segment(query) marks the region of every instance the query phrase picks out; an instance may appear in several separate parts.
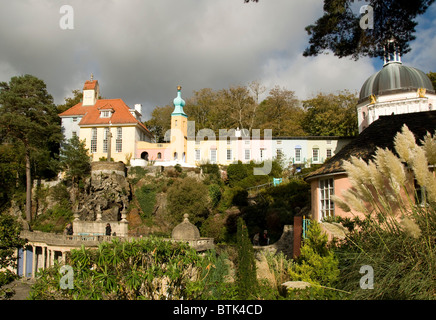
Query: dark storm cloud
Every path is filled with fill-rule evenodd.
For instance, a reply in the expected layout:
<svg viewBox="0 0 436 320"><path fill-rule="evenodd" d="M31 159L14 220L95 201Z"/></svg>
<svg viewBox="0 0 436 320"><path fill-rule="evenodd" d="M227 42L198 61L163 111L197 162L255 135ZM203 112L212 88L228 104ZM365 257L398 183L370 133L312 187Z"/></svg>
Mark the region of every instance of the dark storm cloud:
<svg viewBox="0 0 436 320"><path fill-rule="evenodd" d="M183 85L183 97L190 97L192 91L207 87L215 89L227 88L232 85L244 85L253 80L259 80L271 88L276 84L295 91L299 98L305 98L318 91L358 90L365 79L376 70L369 59L363 59L358 62L336 58L331 55L312 58L303 58L302 53L307 44L308 37L303 27L314 22L322 13L322 2L318 0L285 0L261 1L257 4L244 4L242 0L95 0L91 1L79 0L39 0L1 1L0 18L0 81L8 81L11 76L29 73L44 80L56 103L62 103L64 98L74 89L81 89L92 72L99 81L102 95L108 98L121 98L130 106L136 103L143 103L143 112L147 116L155 106L171 103L176 94L176 85ZM62 30L59 23L63 15L59 11L62 5L69 5L74 11L74 30Z"/></svg>

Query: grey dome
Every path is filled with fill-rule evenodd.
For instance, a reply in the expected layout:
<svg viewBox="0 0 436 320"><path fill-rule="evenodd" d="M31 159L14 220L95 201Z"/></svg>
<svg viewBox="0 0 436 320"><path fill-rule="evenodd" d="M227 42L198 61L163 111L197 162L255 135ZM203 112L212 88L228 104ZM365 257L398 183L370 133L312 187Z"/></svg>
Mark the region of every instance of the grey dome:
<svg viewBox="0 0 436 320"><path fill-rule="evenodd" d="M172 238L176 240L191 240L198 239L200 238L200 234L198 229L196 226L189 222L187 213L184 216L184 221L175 227L172 232Z"/></svg>
<svg viewBox="0 0 436 320"><path fill-rule="evenodd" d="M362 86L359 97L359 103L373 94L377 96L410 91L419 89L420 88L424 88L428 91L434 92L432 83L427 75L422 71L412 67L404 66L401 62L396 61L390 62L384 65L383 69L369 77Z"/></svg>

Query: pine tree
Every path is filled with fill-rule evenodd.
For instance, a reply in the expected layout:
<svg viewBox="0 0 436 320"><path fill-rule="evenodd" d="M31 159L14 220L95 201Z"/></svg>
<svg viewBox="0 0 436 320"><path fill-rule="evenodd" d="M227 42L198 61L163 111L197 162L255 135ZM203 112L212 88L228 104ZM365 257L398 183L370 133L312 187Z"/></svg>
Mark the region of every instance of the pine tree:
<svg viewBox="0 0 436 320"><path fill-rule="evenodd" d="M24 153L26 176L26 219L30 222L32 218L31 209L31 200L32 178L31 169L40 159L34 158L49 154L53 156L53 151L62 139L60 123L60 118L58 117L56 107L53 102L53 98L47 91L45 83L41 80L31 75L23 75L25 76L12 77L9 83L3 82L0 83L0 136L2 140L15 143L20 143L24 148ZM47 165L48 161L42 161Z"/></svg>

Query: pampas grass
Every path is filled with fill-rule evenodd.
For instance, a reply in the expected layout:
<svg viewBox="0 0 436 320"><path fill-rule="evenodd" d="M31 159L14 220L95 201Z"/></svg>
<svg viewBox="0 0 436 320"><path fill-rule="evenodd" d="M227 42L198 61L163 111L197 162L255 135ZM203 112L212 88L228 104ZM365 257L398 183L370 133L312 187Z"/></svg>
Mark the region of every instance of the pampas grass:
<svg viewBox="0 0 436 320"><path fill-rule="evenodd" d="M360 159L352 158L344 166L353 188L343 191L342 197L334 196L332 201L346 212L363 213L366 218L357 222L357 226L337 248L335 252L339 258L341 274L340 289L352 292L352 299L436 299L436 176L428 167L436 163L436 138L428 133L421 142L421 146L417 145L413 134L405 125L395 138L395 150L398 156L388 149L377 149L374 159L367 163ZM362 290L358 286L361 275L357 272L362 265L371 265L376 276L373 290ZM424 194L426 201L422 204L415 189L413 179Z"/></svg>

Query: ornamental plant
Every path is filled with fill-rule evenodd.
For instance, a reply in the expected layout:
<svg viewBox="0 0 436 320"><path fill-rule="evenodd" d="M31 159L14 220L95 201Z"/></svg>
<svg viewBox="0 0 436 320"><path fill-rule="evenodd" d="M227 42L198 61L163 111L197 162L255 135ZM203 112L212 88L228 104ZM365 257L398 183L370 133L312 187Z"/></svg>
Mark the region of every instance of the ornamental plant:
<svg viewBox="0 0 436 320"><path fill-rule="evenodd" d="M30 299L57 300L62 299L89 300L128 300L209 299L214 298L213 293L220 290L223 283L223 279L227 272L226 265L218 255L213 250L201 255L185 243L168 241L159 238L151 237L138 240L122 241L117 240L101 243L96 249L83 247L71 251L66 263L71 266L74 273L72 289L61 289L60 284L63 276L60 272L61 265L57 264L47 269L40 271L30 294Z"/></svg>
<svg viewBox="0 0 436 320"><path fill-rule="evenodd" d="M368 163L354 157L344 165L353 187L343 193L343 199L335 196L334 203L352 214L357 212L364 213L365 219L355 219L356 227L336 250L340 261L341 275L340 288L351 292L354 299L436 299L436 276L436 178L433 169L436 162L436 141L434 135L427 134L418 146L414 134L404 125L402 130L395 138L395 154L389 150L378 149L374 158ZM374 269L374 288L370 290L362 290L359 285L360 277L359 269L366 264Z"/></svg>

